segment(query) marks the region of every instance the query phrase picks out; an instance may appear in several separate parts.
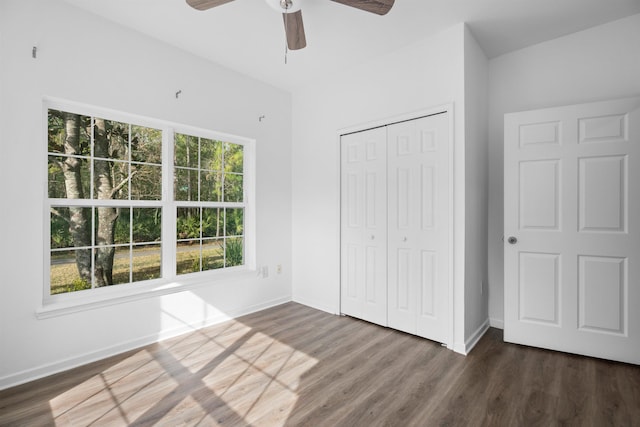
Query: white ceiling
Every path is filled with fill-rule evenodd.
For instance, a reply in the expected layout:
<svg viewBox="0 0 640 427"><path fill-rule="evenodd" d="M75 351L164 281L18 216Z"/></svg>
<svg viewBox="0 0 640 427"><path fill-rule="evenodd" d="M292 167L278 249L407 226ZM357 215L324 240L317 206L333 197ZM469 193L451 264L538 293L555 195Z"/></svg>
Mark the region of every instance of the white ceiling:
<svg viewBox="0 0 640 427"><path fill-rule="evenodd" d="M415 40L435 34L459 22L467 22L489 58L527 46L640 12L640 0L396 0L393 9L385 16L379 16L326 0L301 0L307 43L307 48L288 53L288 64L284 64L285 43L282 17L263 0L236 0L204 12L193 9L183 0L64 0L72 4L207 59L286 90L292 90L323 76L410 44Z"/></svg>

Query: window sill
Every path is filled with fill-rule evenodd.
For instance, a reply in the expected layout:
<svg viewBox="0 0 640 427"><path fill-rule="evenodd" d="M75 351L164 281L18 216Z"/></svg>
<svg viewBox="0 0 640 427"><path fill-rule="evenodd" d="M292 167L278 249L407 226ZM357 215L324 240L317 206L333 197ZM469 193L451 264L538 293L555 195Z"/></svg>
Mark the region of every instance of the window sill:
<svg viewBox="0 0 640 427"><path fill-rule="evenodd" d="M129 288L124 285L94 290L88 295L73 294L63 295L55 300L43 303L41 307L36 310L35 315L37 319L46 319L129 302L181 292L205 286L212 286L230 281L256 279L257 271L248 267L242 267L227 271L219 271L204 275L196 274L181 276L172 281L156 280L147 284L129 285Z"/></svg>

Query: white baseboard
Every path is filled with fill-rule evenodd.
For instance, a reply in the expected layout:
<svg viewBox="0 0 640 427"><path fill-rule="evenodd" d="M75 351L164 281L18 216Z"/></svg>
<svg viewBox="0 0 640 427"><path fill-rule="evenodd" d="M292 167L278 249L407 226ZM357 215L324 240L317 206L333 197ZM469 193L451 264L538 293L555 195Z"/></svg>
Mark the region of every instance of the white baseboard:
<svg viewBox="0 0 640 427"><path fill-rule="evenodd" d="M286 303L291 301L291 296L287 296L249 306L230 310L223 315L216 315L195 324L188 324L142 337L96 351L83 354L12 374L0 378L0 390L12 387L71 369L109 357L145 346L226 321L235 318Z"/></svg>
<svg viewBox="0 0 640 427"><path fill-rule="evenodd" d="M473 349L483 336L488 330L490 326L490 320L486 319L483 323L465 343L465 349L467 354Z"/></svg>
<svg viewBox="0 0 640 427"><path fill-rule="evenodd" d="M332 314L339 314L339 308L337 311L335 307L330 307L323 304L319 304L313 301L294 295L292 301L322 311Z"/></svg>
<svg viewBox="0 0 640 427"><path fill-rule="evenodd" d="M455 352L467 356L475 346L480 340L490 327L490 320L486 319L478 329L466 340L464 344L460 343L456 343L453 348Z"/></svg>
<svg viewBox="0 0 640 427"><path fill-rule="evenodd" d="M502 319L490 318L490 326L496 328L500 329L504 329L504 322Z"/></svg>
<svg viewBox="0 0 640 427"><path fill-rule="evenodd" d="M453 351L459 354L466 356L467 354L464 343L454 343L453 347L452 348Z"/></svg>

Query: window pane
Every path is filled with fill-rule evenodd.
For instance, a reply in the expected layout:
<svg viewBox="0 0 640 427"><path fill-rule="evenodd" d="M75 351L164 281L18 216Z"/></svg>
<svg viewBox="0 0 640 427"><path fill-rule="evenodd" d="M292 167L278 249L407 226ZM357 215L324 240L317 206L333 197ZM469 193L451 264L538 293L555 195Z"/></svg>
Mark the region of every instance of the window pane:
<svg viewBox="0 0 640 427"><path fill-rule="evenodd" d="M117 218L114 225L114 244L126 244L130 242L130 208L116 208ZM96 233L96 242L98 241L98 237ZM96 218L97 222L98 225L98 218Z"/></svg>
<svg viewBox="0 0 640 427"><path fill-rule="evenodd" d="M238 144L228 143L224 143L224 160L225 166L224 168L225 172L243 173L243 146Z"/></svg>
<svg viewBox="0 0 640 427"><path fill-rule="evenodd" d="M86 158L70 157L60 157L48 156L48 192L49 198L62 198L79 199L90 198L90 175L89 164Z"/></svg>
<svg viewBox="0 0 640 427"><path fill-rule="evenodd" d="M243 175L239 175L227 173L225 174L224 189L224 202L243 202Z"/></svg>
<svg viewBox="0 0 640 427"><path fill-rule="evenodd" d="M243 214L244 212L242 208L235 208L231 209L226 209L225 220L225 236L239 236L243 234Z"/></svg>
<svg viewBox="0 0 640 427"><path fill-rule="evenodd" d="M131 133L131 153L132 161L160 164L161 162L162 136L162 130L133 125L132 124Z"/></svg>
<svg viewBox="0 0 640 427"><path fill-rule="evenodd" d="M124 200L128 199L129 164L124 162L119 162L96 160L94 163L94 199L109 200L115 199Z"/></svg>
<svg viewBox="0 0 640 427"><path fill-rule="evenodd" d="M209 237L222 237L224 234L223 223L222 216L223 218L224 208L203 208L202 213L202 235L204 238Z"/></svg>
<svg viewBox="0 0 640 427"><path fill-rule="evenodd" d="M160 166L145 165L137 164L132 164L131 167L132 172L131 183L131 200L162 200L162 170Z"/></svg>
<svg viewBox="0 0 640 427"><path fill-rule="evenodd" d="M48 152L53 153L65 153L65 146L64 148L66 134L65 129L65 122L61 111L53 110L48 110Z"/></svg>
<svg viewBox="0 0 640 427"><path fill-rule="evenodd" d="M200 208L177 208L176 236L178 240L191 239L200 239Z"/></svg>
<svg viewBox="0 0 640 427"><path fill-rule="evenodd" d="M226 243L225 247L226 251L225 263L225 267L229 267L234 266L243 265L243 254L244 250L243 245L243 238L233 238L231 239L226 239Z"/></svg>
<svg viewBox="0 0 640 427"><path fill-rule="evenodd" d="M212 171L222 171L222 142L203 138L200 141L200 169Z"/></svg>
<svg viewBox="0 0 640 427"><path fill-rule="evenodd" d="M59 251L51 251L50 274L50 294L56 294L74 292L91 288L90 280L91 280L91 249L83 249L79 250ZM84 279L79 272L79 267L84 273Z"/></svg>
<svg viewBox="0 0 640 427"><path fill-rule="evenodd" d="M94 229L94 233L95 245L105 246L120 243L129 243L129 235L127 234L118 236L122 241L116 242L116 237L115 230L121 228L129 229L129 214L119 215L119 208L107 206L99 206L95 208ZM124 224L120 226L116 225L116 223L123 220Z"/></svg>
<svg viewBox="0 0 640 427"><path fill-rule="evenodd" d="M201 183L200 181L201 188L201 201L221 201L222 187L222 175L220 172L208 171L201 171Z"/></svg>
<svg viewBox="0 0 640 427"><path fill-rule="evenodd" d="M113 265L115 254L115 246L102 246L100 247L94 248L93 252L94 256L94 287L101 287L113 284Z"/></svg>
<svg viewBox="0 0 640 427"><path fill-rule="evenodd" d="M78 247L86 247L91 246L91 208L79 207L52 207L50 211L50 245L51 249Z"/></svg>
<svg viewBox="0 0 640 427"><path fill-rule="evenodd" d="M176 168L174 178L174 196L176 201L198 201L198 174L197 170Z"/></svg>
<svg viewBox="0 0 640 427"><path fill-rule="evenodd" d="M174 163L177 166L196 168L198 167L198 138L181 134L175 134L174 149L175 156Z"/></svg>
<svg viewBox="0 0 640 427"><path fill-rule="evenodd" d="M90 156L90 148L88 131L90 128L91 121L90 117L54 110L48 110L48 151L51 153L62 153L70 155Z"/></svg>
<svg viewBox="0 0 640 427"><path fill-rule="evenodd" d="M134 246L133 253L133 271L132 269L133 282L155 279L161 277L161 247L158 243L153 245L148 245Z"/></svg>
<svg viewBox="0 0 640 427"><path fill-rule="evenodd" d="M212 240L204 240L202 250L202 271L223 268L224 266L224 239L214 239Z"/></svg>
<svg viewBox="0 0 640 427"><path fill-rule="evenodd" d="M94 123L94 156L96 157L128 161L129 159L129 139L130 125L128 124L99 118L95 118Z"/></svg>
<svg viewBox="0 0 640 427"><path fill-rule="evenodd" d="M130 283L130 276L131 250L129 246L123 246L125 247L97 248L96 269L96 286L113 285ZM112 272L112 281L108 282L109 274L108 272L109 264L108 260L101 261L101 254L110 252L110 251L114 253L113 257ZM101 276L105 278L105 283L101 284L99 280Z"/></svg>
<svg viewBox="0 0 640 427"><path fill-rule="evenodd" d="M200 262L201 257L200 246L200 240L191 240L193 241L178 242L177 246L176 261L176 270L177 274L184 274L201 271Z"/></svg>
<svg viewBox="0 0 640 427"><path fill-rule="evenodd" d="M133 213L133 243L156 242L161 240L161 222L162 208L134 208Z"/></svg>
<svg viewBox="0 0 640 427"><path fill-rule="evenodd" d="M49 156L48 159L48 198L66 198L66 192L65 177L62 168L62 163L65 159L65 158Z"/></svg>

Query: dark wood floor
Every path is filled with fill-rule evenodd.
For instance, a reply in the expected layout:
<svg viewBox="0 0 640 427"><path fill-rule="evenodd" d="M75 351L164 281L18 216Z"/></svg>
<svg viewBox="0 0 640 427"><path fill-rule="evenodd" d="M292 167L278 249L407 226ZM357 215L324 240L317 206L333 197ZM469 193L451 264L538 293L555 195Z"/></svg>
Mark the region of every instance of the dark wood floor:
<svg viewBox="0 0 640 427"><path fill-rule="evenodd" d="M284 305L0 392L0 426L116 426L120 425L285 426L538 426L566 425L585 426L640 426L640 367L502 343L502 331L491 329L468 357L459 356L436 343L346 317L333 316L292 302Z"/></svg>

